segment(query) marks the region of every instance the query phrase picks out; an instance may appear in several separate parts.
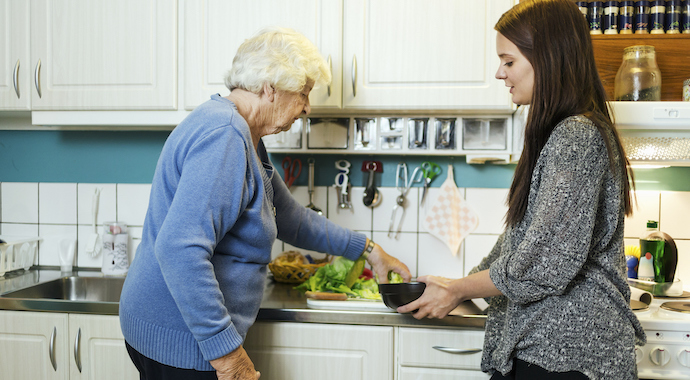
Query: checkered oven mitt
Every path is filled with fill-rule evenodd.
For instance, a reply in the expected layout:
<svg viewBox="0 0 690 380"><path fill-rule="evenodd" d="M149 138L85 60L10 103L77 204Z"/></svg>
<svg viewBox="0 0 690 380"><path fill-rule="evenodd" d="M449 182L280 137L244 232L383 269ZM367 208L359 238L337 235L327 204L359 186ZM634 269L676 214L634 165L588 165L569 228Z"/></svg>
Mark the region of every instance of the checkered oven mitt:
<svg viewBox="0 0 690 380"><path fill-rule="evenodd" d="M453 166L449 165L447 178L441 186L438 197L430 208L425 219L422 221L423 225L428 232L446 244L453 256L457 256L463 239L478 227L478 218L475 212L467 205L455 183L453 172Z"/></svg>

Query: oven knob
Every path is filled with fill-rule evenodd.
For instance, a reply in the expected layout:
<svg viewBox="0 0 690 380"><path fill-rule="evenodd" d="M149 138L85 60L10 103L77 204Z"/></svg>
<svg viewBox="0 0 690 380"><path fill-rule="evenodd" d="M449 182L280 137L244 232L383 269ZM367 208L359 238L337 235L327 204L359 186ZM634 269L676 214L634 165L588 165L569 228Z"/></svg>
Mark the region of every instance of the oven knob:
<svg viewBox="0 0 690 380"><path fill-rule="evenodd" d="M686 367L690 367L690 348L686 348L681 350L678 354L678 360L680 364Z"/></svg>
<svg viewBox="0 0 690 380"><path fill-rule="evenodd" d="M644 354L642 350L642 349L637 346L635 348L635 354L636 364L638 364L642 361Z"/></svg>
<svg viewBox="0 0 690 380"><path fill-rule="evenodd" d="M670 354L665 348L661 347L655 347L650 353L650 359L655 365L660 366L664 366L669 363L670 359Z"/></svg>

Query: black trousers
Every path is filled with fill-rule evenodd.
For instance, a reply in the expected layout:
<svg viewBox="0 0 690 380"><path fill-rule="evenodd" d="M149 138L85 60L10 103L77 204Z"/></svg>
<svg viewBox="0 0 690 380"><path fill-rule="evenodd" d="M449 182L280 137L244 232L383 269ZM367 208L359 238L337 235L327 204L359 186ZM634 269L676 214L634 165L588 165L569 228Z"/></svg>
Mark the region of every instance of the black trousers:
<svg viewBox="0 0 690 380"><path fill-rule="evenodd" d="M127 350L132 361L139 372L141 380L217 380L216 371L199 371L191 369L185 369L169 366L155 361L146 357L137 351L125 342Z"/></svg>
<svg viewBox="0 0 690 380"><path fill-rule="evenodd" d="M495 372L490 380L533 380L537 379L542 380L588 380L588 377L581 373L576 371L562 372L550 372L539 366L525 362L519 359L514 359L513 369L507 376L503 376L500 372Z"/></svg>

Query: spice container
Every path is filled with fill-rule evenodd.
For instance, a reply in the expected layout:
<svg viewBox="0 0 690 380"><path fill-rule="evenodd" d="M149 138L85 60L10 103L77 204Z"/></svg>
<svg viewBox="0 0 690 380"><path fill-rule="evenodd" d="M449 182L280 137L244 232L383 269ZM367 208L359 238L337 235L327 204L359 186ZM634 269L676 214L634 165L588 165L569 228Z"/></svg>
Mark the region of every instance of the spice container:
<svg viewBox="0 0 690 380"><path fill-rule="evenodd" d="M680 24L681 24L682 33L690 34L690 0L682 0L681 5L681 20Z"/></svg>
<svg viewBox="0 0 690 380"><path fill-rule="evenodd" d="M666 26L665 24L667 34L676 34L680 33L680 19L681 11L680 0L669 0L666 4Z"/></svg>
<svg viewBox="0 0 690 380"><path fill-rule="evenodd" d="M633 34L634 16L634 2L631 0L625 1L620 1L619 5L619 34Z"/></svg>
<svg viewBox="0 0 690 380"><path fill-rule="evenodd" d="M638 0L634 2L635 20L635 34L648 34L649 18L649 0Z"/></svg>
<svg viewBox="0 0 690 380"><path fill-rule="evenodd" d="M589 24L588 13L588 1L576 1L576 4L586 20Z"/></svg>
<svg viewBox="0 0 690 380"><path fill-rule="evenodd" d="M590 34L595 35L602 34L602 27L603 5L603 1L591 1L589 4L589 16Z"/></svg>
<svg viewBox="0 0 690 380"><path fill-rule="evenodd" d="M603 24L604 34L618 34L618 23L619 1L605 1L604 5L603 16Z"/></svg>
<svg viewBox="0 0 690 380"><path fill-rule="evenodd" d="M664 30L666 9L664 0L653 0L650 5L650 34L663 34L666 32Z"/></svg>
<svg viewBox="0 0 690 380"><path fill-rule="evenodd" d="M686 79L683 84L683 101L690 101L690 79Z"/></svg>
<svg viewBox="0 0 690 380"><path fill-rule="evenodd" d="M614 90L614 99L618 101L659 101L661 97L661 73L656 63L655 50L653 46L643 45L636 45L624 48L623 61L615 77Z"/></svg>

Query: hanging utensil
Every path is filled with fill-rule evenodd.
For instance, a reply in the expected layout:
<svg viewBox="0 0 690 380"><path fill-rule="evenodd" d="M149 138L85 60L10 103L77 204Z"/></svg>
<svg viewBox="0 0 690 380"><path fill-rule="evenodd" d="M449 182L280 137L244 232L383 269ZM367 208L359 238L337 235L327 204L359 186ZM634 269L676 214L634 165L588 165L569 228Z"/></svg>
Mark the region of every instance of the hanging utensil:
<svg viewBox="0 0 690 380"><path fill-rule="evenodd" d="M292 186L295 180L300 176L302 168L302 163L300 159L293 159L287 155L282 161L282 167L284 170L284 180L288 189Z"/></svg>
<svg viewBox="0 0 690 380"><path fill-rule="evenodd" d="M422 163L421 167L423 171L424 179L424 186L423 193L421 201L421 204L425 204L424 203L429 186L433 179L441 173L441 169L440 166L433 162L427 161Z"/></svg>
<svg viewBox="0 0 690 380"><path fill-rule="evenodd" d="M85 252L93 257L97 257L101 253L102 245L99 233L97 227L97 218L101 188L96 187L92 196L92 227L93 231L89 236L85 244Z"/></svg>
<svg viewBox="0 0 690 380"><path fill-rule="evenodd" d="M368 171L369 175L366 188L365 188L363 196L363 202L365 206L372 208L378 205L381 200L381 196L379 191L375 185L375 173L378 168L378 164L375 162L371 162L367 164L366 169Z"/></svg>
<svg viewBox="0 0 690 380"><path fill-rule="evenodd" d="M308 161L309 166L308 181L308 185L309 203L306 207L311 209L320 215L324 215L323 214L322 210L317 207L317 206L313 204L314 182L314 169L315 161L313 158L309 158Z"/></svg>
<svg viewBox="0 0 690 380"><path fill-rule="evenodd" d="M397 165L396 187L400 193L396 198L396 204L393 208L388 233L388 237L392 237L396 220L396 216L398 208L402 208L402 213L398 222L398 226L395 230L395 238L398 238L401 231L406 212L405 205L408 192L413 183L422 183L424 178L423 176L424 172L420 167L416 167L413 172L411 177L408 178L408 169L406 163L402 162Z"/></svg>
<svg viewBox="0 0 690 380"><path fill-rule="evenodd" d="M349 180L350 162L346 160L340 160L335 162L335 166L339 171L335 178L335 182L334 186L337 192L338 198L339 204L338 202L339 209L349 209L352 207L350 197L351 184Z"/></svg>

